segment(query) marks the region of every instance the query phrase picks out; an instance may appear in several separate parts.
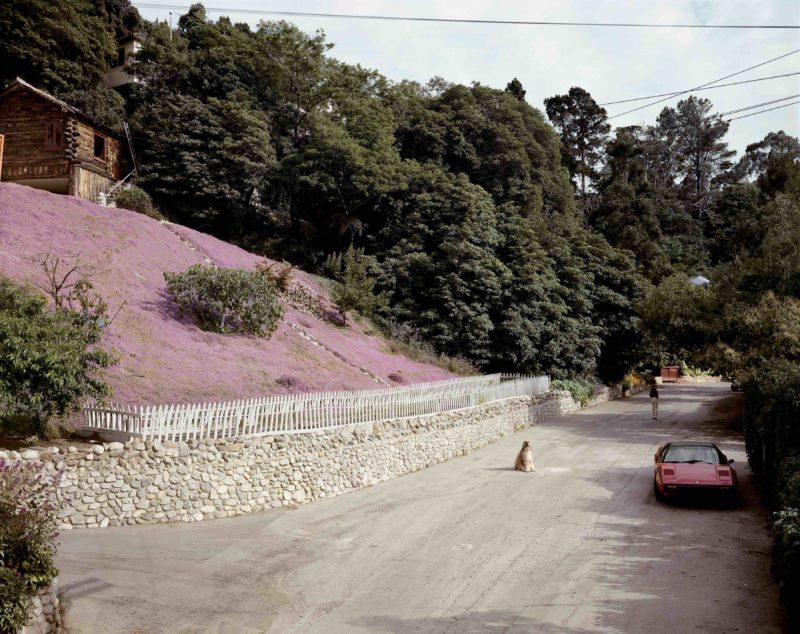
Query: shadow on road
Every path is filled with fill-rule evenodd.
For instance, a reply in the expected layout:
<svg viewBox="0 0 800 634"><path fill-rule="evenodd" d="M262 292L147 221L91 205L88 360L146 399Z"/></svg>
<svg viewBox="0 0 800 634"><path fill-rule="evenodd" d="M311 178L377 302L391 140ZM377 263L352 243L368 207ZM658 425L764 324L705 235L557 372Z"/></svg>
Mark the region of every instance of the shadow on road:
<svg viewBox="0 0 800 634"><path fill-rule="evenodd" d="M571 634L585 634L596 631L571 627L562 627L551 625L543 626L539 620L526 617L515 611L488 610L465 613L455 616L412 618L403 618L383 616L371 616L354 620L351 624L366 631L381 632L449 632L463 634L482 634L500 631L504 634L524 633Z"/></svg>

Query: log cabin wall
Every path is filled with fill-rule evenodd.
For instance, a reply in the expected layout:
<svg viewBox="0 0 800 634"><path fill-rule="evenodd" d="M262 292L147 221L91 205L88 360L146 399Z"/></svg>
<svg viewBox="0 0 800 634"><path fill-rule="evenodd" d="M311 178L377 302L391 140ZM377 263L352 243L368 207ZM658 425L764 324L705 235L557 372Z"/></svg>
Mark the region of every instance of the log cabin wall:
<svg viewBox="0 0 800 634"><path fill-rule="evenodd" d="M122 145L119 139L75 117L70 117L68 124L68 142L67 155L71 162L69 177L69 194L85 199L96 201L99 193L108 191L122 176Z"/></svg>
<svg viewBox="0 0 800 634"><path fill-rule="evenodd" d="M25 90L16 90L4 96L0 103L0 131L5 137L2 179L60 193L68 193L69 162L65 154L65 137L66 115L58 105Z"/></svg>

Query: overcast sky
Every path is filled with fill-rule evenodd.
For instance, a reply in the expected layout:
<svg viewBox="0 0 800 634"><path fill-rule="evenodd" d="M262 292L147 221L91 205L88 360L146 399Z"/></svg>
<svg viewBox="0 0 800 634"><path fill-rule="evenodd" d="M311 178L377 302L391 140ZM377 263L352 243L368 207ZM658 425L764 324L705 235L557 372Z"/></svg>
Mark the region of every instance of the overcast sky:
<svg viewBox="0 0 800 634"><path fill-rule="evenodd" d="M306 32L321 28L335 47L330 54L341 60L375 69L393 80L410 79L424 82L435 75L462 84L477 82L501 89L515 76L523 83L528 103L543 110L542 99L578 86L588 90L599 103L691 88L800 48L800 30L651 29L384 22L348 19L293 17L288 19ZM341 0L205 0L213 20L233 8L339 13L358 13L423 17L566 21L734 24L800 24L800 3L796 0L722 0L715 2L696 0L603 0ZM719 113L800 93L800 75L696 93L710 99ZM741 154L749 143L760 140L770 131L783 130L795 136L800 135L800 104L732 122L727 141ZM734 81L800 71L800 52L729 80ZM611 120L614 125L653 123L662 106L676 104L677 97L661 104ZM168 18L168 11L138 8L146 19ZM232 21L258 24L259 16L231 13ZM606 106L610 116L647 102Z"/></svg>

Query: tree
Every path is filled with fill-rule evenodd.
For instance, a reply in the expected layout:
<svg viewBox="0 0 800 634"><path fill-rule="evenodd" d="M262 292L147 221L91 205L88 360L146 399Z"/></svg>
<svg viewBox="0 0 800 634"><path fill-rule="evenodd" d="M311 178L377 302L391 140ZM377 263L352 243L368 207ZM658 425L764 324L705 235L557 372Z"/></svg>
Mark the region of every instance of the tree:
<svg viewBox="0 0 800 634"><path fill-rule="evenodd" d="M513 95L513 96L520 101L524 101L526 92L523 87L520 81L515 77L512 81L508 83L505 90Z"/></svg>
<svg viewBox="0 0 800 634"><path fill-rule="evenodd" d="M355 310L363 315L371 315L384 306L386 302L384 294L375 293L376 279L369 274L368 267L369 263L362 250L355 250L351 244L347 251L343 254L332 254L327 258L326 267L332 275L335 281L332 293L332 298L346 326L347 322L347 313Z"/></svg>
<svg viewBox="0 0 800 634"><path fill-rule="evenodd" d="M80 400L89 396L104 396L109 392L99 375L101 369L109 366L113 360L110 354L98 347L102 334L103 315L77 310L62 309L47 312L45 298L16 284L4 276L0 276L0 359L4 359L0 366L0 422L9 425L13 423L27 425L37 435L44 436L47 424L52 416L64 414L74 409Z"/></svg>
<svg viewBox="0 0 800 634"><path fill-rule="evenodd" d="M590 185L598 176L598 165L602 159L604 146L610 129L605 109L598 105L588 92L579 87L572 87L566 95L558 95L545 99L544 103L548 118L561 135L563 151L563 161L573 179L577 179L580 196L585 200L589 192Z"/></svg>
<svg viewBox="0 0 800 634"><path fill-rule="evenodd" d="M493 204L490 196L481 188L470 183L465 176L454 176L432 166L416 166L410 174L408 188L385 202L387 221L373 245L381 271L380 288L386 292L390 306L390 316L400 323L409 324L438 351L453 356L460 355L485 366L492 354L490 335L494 327L491 314L500 297L507 270L494 254L499 241Z"/></svg>
<svg viewBox="0 0 800 634"><path fill-rule="evenodd" d="M696 209L697 217L702 218L710 206L710 191L732 167L731 159L735 154L722 139L729 129L729 123L723 120L720 115L710 115L712 105L709 100L691 96L687 99L680 101L676 108L664 108L658 117L657 129L669 146L676 163L676 175L679 180L679 187L691 198L690 203Z"/></svg>
<svg viewBox="0 0 800 634"><path fill-rule="evenodd" d="M209 98L207 103L186 95L163 95L155 101L139 111L134 121L135 134L142 139L140 154L142 184L162 211L182 221L226 239L236 238L259 224L260 210L256 202L275 166L274 150L270 142L269 126L264 116L233 96L228 100Z"/></svg>
<svg viewBox="0 0 800 634"><path fill-rule="evenodd" d="M769 133L762 141L748 145L745 153L735 168L736 175L741 179L755 178L758 186L765 197L772 197L781 192L792 193L795 197L800 198L800 140L781 131L776 133Z"/></svg>

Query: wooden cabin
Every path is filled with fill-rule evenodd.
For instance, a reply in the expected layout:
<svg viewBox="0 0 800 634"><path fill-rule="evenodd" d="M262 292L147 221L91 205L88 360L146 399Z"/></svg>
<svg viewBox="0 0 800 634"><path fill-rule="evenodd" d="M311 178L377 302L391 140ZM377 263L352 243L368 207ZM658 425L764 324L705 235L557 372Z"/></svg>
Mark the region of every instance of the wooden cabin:
<svg viewBox="0 0 800 634"><path fill-rule="evenodd" d="M0 134L4 135L4 153L0 177L5 182L12 182L57 193L73 195L94 202L123 178L124 144L121 136L109 128L95 122L75 108L18 78L12 85L0 94Z"/></svg>

